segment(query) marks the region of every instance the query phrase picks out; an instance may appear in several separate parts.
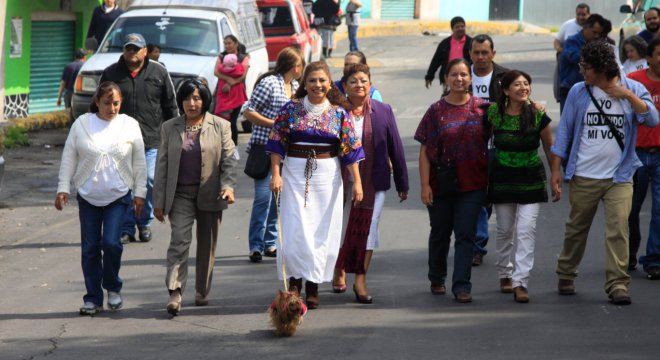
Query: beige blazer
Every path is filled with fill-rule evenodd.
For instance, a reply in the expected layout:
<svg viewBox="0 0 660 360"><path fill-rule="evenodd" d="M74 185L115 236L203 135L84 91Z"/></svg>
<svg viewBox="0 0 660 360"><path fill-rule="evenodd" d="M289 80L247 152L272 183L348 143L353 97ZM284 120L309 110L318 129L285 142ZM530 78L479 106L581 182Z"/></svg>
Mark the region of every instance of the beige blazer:
<svg viewBox="0 0 660 360"><path fill-rule="evenodd" d="M203 119L200 140L202 162L200 184L197 199L197 209L204 211L221 211L227 208L227 202L219 198L220 191L226 189L233 190L236 184L237 178L235 173L238 162L235 156L235 146L231 138L231 130L229 122L207 112ZM170 213L177 185L182 144L185 134L185 114L167 121L161 127L161 140L156 163L153 193L153 208L163 208L165 216Z"/></svg>

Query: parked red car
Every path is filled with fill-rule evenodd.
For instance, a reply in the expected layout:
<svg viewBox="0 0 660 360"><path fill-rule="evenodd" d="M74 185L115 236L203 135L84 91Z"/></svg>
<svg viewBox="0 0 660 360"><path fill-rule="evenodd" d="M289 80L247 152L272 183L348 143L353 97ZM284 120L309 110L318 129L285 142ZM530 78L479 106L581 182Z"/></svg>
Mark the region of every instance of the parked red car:
<svg viewBox="0 0 660 360"><path fill-rule="evenodd" d="M277 55L283 48L290 46L298 47L302 50L307 62L316 61L321 60L322 48L322 41L316 29L311 28L311 24L308 16L304 8L301 0L258 0L257 5L260 12L262 25L264 32L269 60L269 65L271 68L275 66Z"/></svg>

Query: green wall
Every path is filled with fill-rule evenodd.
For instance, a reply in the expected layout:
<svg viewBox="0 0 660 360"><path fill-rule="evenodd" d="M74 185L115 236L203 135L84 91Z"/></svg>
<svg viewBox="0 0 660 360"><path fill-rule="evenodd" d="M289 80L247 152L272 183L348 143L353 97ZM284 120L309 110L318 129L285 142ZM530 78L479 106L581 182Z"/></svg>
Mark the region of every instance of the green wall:
<svg viewBox="0 0 660 360"><path fill-rule="evenodd" d="M31 52L30 47L32 12L60 12L60 0L7 0L4 56L5 60L5 95L12 95L29 93L30 65ZM83 47L93 9L100 3L96 0L71 0L71 13L76 17L75 35L74 44L76 48ZM10 58L11 19L14 17L21 17L23 21L22 38L22 55L18 58Z"/></svg>

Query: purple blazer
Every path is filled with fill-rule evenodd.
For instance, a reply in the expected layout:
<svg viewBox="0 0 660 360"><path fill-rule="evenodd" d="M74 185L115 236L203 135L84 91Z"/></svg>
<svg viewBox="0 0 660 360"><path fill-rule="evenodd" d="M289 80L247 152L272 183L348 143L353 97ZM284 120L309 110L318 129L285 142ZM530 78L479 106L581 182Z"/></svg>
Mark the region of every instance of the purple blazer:
<svg viewBox="0 0 660 360"><path fill-rule="evenodd" d="M409 192L408 174L403 145L398 130L392 108L387 104L371 99L371 113L374 151L373 176L372 174L375 191L384 191L389 189L391 185L389 159L392 159L392 164L395 187L398 192Z"/></svg>

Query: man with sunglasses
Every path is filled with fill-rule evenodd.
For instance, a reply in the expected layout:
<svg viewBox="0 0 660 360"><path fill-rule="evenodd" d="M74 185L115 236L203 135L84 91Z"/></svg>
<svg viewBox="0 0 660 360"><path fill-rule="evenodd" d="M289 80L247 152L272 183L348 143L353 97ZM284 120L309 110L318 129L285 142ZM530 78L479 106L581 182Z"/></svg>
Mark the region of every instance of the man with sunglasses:
<svg viewBox="0 0 660 360"><path fill-rule="evenodd" d="M572 86L577 83L584 80L579 71L578 64L580 57L580 53L585 44L601 39L606 39L612 28L611 22L598 14L591 14L584 24L582 30L576 34L568 38L565 43L559 59L560 63L560 88L559 92L560 106L560 112L563 110L567 95Z"/></svg>
<svg viewBox="0 0 660 360"><path fill-rule="evenodd" d="M167 120L179 115L175 97L175 90L170 77L164 66L147 58L146 42L142 34L132 33L125 36L122 54L117 63L111 65L105 69L99 82L111 81L117 84L121 89L123 100L120 112L128 115L136 119L140 126L145 146L145 153L148 179L147 184L147 196L142 214L138 219L132 212L127 212L121 232L121 240L123 244L136 241L135 234L136 224L139 231L139 239L143 242L149 242L152 237L150 226L153 219L152 195L157 149L160 143L160 132L161 124Z"/></svg>
<svg viewBox="0 0 660 360"><path fill-rule="evenodd" d="M588 235L600 201L604 208L605 231L606 278L604 289L612 303L616 305L627 305L632 302L628 291L630 276L627 271L629 252L628 217L631 211L633 190L632 179L634 172L641 164L635 152L635 144L638 123L654 128L658 123L658 114L651 96L641 83L622 76L613 47L604 41L593 41L586 44L580 54L579 65L584 81L576 84L570 89L560 121L555 142L551 149L555 157L551 160L552 172L551 185L554 193L560 194L562 180L569 183L570 214L566 222L563 247L559 256L556 272L559 278L558 291L560 295L575 295L574 279L578 276L578 267L584 255ZM565 175L561 178L561 160L566 160Z"/></svg>

